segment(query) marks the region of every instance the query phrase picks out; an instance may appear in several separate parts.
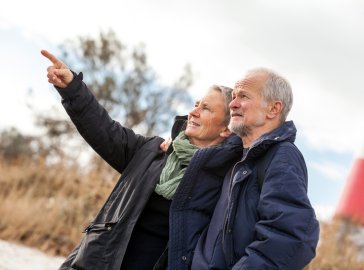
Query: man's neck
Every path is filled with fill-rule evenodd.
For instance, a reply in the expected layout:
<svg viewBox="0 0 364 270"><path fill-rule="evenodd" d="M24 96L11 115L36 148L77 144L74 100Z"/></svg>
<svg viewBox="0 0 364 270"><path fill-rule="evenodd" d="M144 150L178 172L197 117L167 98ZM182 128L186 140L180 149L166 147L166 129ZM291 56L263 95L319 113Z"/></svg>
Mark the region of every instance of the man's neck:
<svg viewBox="0 0 364 270"><path fill-rule="evenodd" d="M246 148L250 148L254 141L261 137L262 135L267 133L270 132L280 126L278 125L280 124L275 124L271 123L273 124L268 124L260 127L256 127L254 130L250 130L250 132L242 137L243 147Z"/></svg>

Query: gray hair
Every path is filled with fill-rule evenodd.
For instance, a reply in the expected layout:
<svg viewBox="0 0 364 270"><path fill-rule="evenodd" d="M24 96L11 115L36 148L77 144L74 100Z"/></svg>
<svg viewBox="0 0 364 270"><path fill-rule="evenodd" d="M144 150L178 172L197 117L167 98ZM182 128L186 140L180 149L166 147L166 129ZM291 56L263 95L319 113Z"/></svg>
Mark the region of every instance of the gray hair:
<svg viewBox="0 0 364 270"><path fill-rule="evenodd" d="M232 93L233 89L232 88L220 85L212 85L210 88L210 90L214 90L220 92L222 95L224 99L224 109L225 113L224 124L227 125L229 124L230 120L230 110L229 105L232 100Z"/></svg>
<svg viewBox="0 0 364 270"><path fill-rule="evenodd" d="M263 73L268 77L265 85L261 92L263 97L265 101L269 102L271 101L278 100L282 102L282 110L280 118L280 121L283 123L286 119L291 109L293 102L293 96L291 87L288 81L283 77L274 71L266 68L256 68L248 71L247 75L251 75L259 73Z"/></svg>

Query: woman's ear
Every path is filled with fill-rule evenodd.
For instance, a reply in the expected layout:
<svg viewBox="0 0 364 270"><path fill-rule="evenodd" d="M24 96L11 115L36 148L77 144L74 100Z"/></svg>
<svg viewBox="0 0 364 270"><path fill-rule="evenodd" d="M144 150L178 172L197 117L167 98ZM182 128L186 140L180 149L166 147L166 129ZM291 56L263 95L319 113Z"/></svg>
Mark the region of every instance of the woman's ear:
<svg viewBox="0 0 364 270"><path fill-rule="evenodd" d="M268 106L267 117L270 119L272 119L280 115L282 111L282 102L280 101L272 101Z"/></svg>
<svg viewBox="0 0 364 270"><path fill-rule="evenodd" d="M226 138L230 136L232 132L226 127L224 131L220 133L220 136L224 138Z"/></svg>

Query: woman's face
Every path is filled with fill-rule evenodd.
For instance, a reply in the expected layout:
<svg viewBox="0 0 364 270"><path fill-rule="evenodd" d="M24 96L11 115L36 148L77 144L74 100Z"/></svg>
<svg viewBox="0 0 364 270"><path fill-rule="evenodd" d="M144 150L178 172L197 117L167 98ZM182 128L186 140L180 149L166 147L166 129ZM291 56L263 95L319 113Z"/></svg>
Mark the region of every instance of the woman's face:
<svg viewBox="0 0 364 270"><path fill-rule="evenodd" d="M216 90L210 90L200 101L196 102L195 107L189 114L188 119L187 127L185 131L186 136L188 137L191 143L199 147L205 147L218 144L222 142L230 133L227 128L227 126L224 122L225 118L225 102L222 93Z"/></svg>

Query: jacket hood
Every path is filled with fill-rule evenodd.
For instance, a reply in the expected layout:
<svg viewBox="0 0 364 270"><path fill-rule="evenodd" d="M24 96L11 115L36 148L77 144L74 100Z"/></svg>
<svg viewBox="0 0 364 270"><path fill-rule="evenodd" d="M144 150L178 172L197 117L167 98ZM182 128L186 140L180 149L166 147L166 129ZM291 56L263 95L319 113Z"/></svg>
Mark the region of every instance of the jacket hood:
<svg viewBox="0 0 364 270"><path fill-rule="evenodd" d="M260 156L268 150L269 148L277 143L284 141L294 143L295 141L297 130L293 122L294 121L286 121L284 124L270 132L264 134L256 140L253 143L248 153L249 157L256 158Z"/></svg>
<svg viewBox="0 0 364 270"><path fill-rule="evenodd" d="M186 129L187 121L188 118L187 115L183 115L185 116L177 116L175 117L173 127L172 125L171 136L172 140L174 140L178 135L181 131Z"/></svg>

